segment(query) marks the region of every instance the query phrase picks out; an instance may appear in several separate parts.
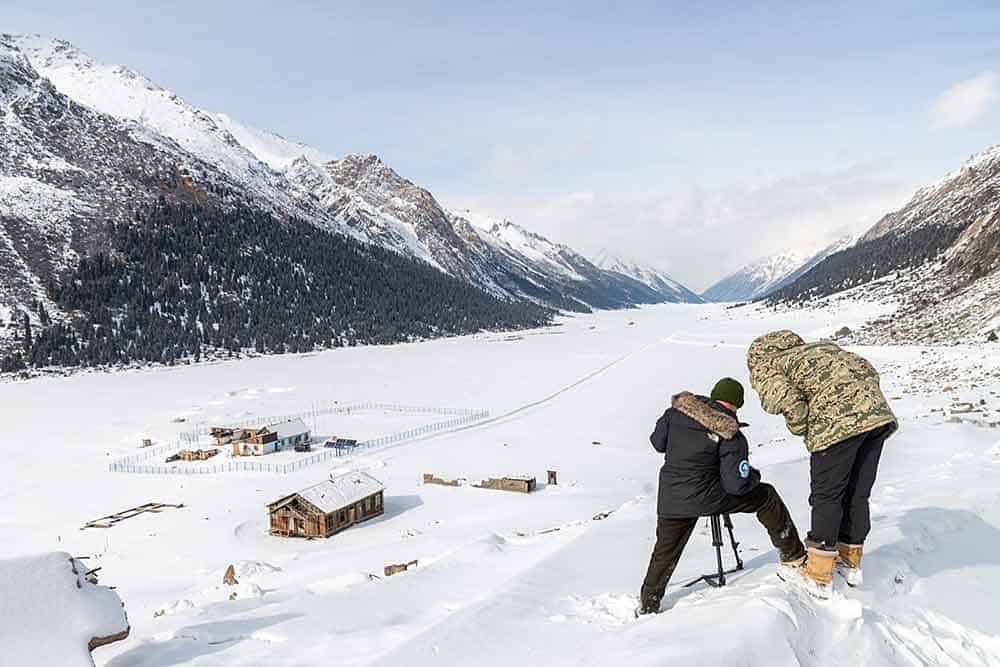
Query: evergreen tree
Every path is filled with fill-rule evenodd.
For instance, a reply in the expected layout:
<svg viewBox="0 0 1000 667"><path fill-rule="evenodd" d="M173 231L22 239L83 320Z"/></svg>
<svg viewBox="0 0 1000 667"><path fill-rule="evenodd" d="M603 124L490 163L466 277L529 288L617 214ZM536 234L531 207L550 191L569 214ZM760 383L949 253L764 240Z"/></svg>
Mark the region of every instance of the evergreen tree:
<svg viewBox="0 0 1000 667"><path fill-rule="evenodd" d="M30 319L27 313L23 313L23 324L24 332L23 345L25 354L31 355L30 354L33 348L32 328L31 327Z"/></svg>

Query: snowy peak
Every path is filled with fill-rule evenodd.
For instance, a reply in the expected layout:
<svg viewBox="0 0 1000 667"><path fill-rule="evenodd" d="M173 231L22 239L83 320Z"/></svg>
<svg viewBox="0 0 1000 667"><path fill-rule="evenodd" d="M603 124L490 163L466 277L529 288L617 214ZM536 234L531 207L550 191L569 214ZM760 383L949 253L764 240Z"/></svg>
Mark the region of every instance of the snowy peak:
<svg viewBox="0 0 1000 667"><path fill-rule="evenodd" d="M402 177L384 163L380 157L374 154L347 154L344 158L327 162L325 168L338 183L347 187L358 188L376 188L382 190L393 189L407 191L419 191L429 197L430 193L407 179Z"/></svg>
<svg viewBox="0 0 1000 667"><path fill-rule="evenodd" d="M110 116L135 123L139 134L153 143L172 142L270 199L280 199L281 184L276 182L270 168L265 165L210 114L189 104L172 92L157 85L144 76L124 66L102 64L66 42L34 35L15 37L17 43L39 73L46 77L62 92L77 102Z"/></svg>
<svg viewBox="0 0 1000 667"><path fill-rule="evenodd" d="M70 66L82 69L90 68L96 65L96 61L88 55L84 53L68 42L63 40L48 37L38 34L19 34L17 35L5 35L38 67L61 67Z"/></svg>
<svg viewBox="0 0 1000 667"><path fill-rule="evenodd" d="M793 282L824 259L854 244L857 237L846 236L817 252L810 252L799 249L790 250L756 260L717 282L702 293L702 297L712 302L731 302L753 300L763 297Z"/></svg>
<svg viewBox="0 0 1000 667"><path fill-rule="evenodd" d="M595 265L605 270L615 272L629 277L655 290L671 301L698 303L705 301L699 296L680 283L659 270L641 264L632 259L628 259L604 249L596 255L594 261Z"/></svg>
<svg viewBox="0 0 1000 667"><path fill-rule="evenodd" d="M538 255L542 255L551 258L568 249L565 245L555 243L540 235L529 231L523 227L508 220L503 221L494 223L489 230L490 235L502 241L512 248L522 252L528 252Z"/></svg>

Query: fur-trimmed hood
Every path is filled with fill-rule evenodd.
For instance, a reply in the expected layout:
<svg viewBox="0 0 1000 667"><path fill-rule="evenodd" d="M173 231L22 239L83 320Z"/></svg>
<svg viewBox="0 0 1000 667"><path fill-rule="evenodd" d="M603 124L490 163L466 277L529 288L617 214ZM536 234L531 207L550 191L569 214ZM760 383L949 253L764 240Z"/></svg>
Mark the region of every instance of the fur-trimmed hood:
<svg viewBox="0 0 1000 667"><path fill-rule="evenodd" d="M737 434L741 425L739 421L731 415L715 408L709 403L690 392L682 392L673 396L671 404L673 408L704 426L705 428L727 440L734 438Z"/></svg>

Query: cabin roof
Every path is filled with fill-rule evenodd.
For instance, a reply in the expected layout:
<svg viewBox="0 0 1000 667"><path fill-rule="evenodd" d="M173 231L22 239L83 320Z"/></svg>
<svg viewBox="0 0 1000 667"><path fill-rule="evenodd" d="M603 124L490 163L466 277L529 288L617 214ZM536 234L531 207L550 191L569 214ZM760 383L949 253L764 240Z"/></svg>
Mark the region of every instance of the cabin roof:
<svg viewBox="0 0 1000 667"><path fill-rule="evenodd" d="M305 423L300 419L293 419L266 426L267 430L276 434L279 440L284 438L308 432L309 430Z"/></svg>
<svg viewBox="0 0 1000 667"><path fill-rule="evenodd" d="M384 485L369 474L361 471L354 471L331 478L301 490L277 501L269 506L272 510L277 508L287 500L297 495L324 513L329 513L343 508L384 490Z"/></svg>
<svg viewBox="0 0 1000 667"><path fill-rule="evenodd" d="M502 475L499 479L506 479L511 480L528 482L537 480L534 475L526 474L508 474L506 475Z"/></svg>

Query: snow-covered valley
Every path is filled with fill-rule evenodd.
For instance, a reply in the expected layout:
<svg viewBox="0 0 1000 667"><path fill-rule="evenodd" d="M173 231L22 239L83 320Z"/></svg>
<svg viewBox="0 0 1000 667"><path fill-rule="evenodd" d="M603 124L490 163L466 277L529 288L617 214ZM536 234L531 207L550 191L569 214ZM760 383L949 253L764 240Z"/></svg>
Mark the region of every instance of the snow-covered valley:
<svg viewBox="0 0 1000 667"><path fill-rule="evenodd" d="M657 472L661 462L646 438L673 393L685 389L704 392L723 374L747 381L744 355L749 341L768 330L789 327L812 339L875 315L870 307L844 302L822 310L769 311L675 304L560 318L560 326L517 334L485 334L413 344L264 357L156 370L88 374L0 384L7 438L0 478L0 550L9 557L56 549L89 559L125 602L132 628L130 639L95 651L97 664L114 665L426 665L558 664L987 665L1000 663L1000 503L1000 414L1000 354L995 347L858 347L883 372L883 386L903 424L887 445L873 497L873 531L866 546L865 586L822 603L785 588L774 574L776 559L763 529L748 514L733 517L746 568L723 589L682 585L712 567L714 557L706 526L700 522L667 592L662 615L634 620L632 613L654 535ZM365 470L385 484L385 514L327 539L309 541L269 536L266 504L327 477L331 464L285 474L146 475L108 472L108 463L138 451L142 438L169 443L195 425L298 412L333 402L371 401L492 411L487 423L338 460L338 470ZM753 462L784 496L801 531L808 527L808 457L803 445L750 394L744 411ZM422 484L422 473L475 480L508 473L531 473L539 479L539 492L530 495ZM89 520L151 501L185 506L144 514L105 529L80 529ZM372 432L393 430L398 415L367 420ZM388 578L382 567L415 560L419 566ZM223 572L232 563L239 585L223 586ZM546 470L558 471L558 485L544 485Z"/></svg>

